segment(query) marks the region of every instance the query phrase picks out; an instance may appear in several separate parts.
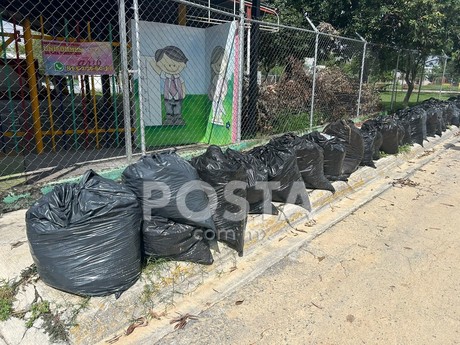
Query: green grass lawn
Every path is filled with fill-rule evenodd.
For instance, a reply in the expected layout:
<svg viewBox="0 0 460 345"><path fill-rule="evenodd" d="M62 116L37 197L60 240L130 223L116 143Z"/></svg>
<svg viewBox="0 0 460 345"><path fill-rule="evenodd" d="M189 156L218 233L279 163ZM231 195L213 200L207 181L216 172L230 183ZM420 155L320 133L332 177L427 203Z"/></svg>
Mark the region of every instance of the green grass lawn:
<svg viewBox="0 0 460 345"><path fill-rule="evenodd" d="M430 98L434 98L438 99L445 100L453 96L457 96L459 94L452 94L442 93L440 96L439 92L434 92L430 93L424 92L420 93L419 102L423 101ZM390 111L391 105L391 92L381 92L380 95L382 105L384 110ZM394 105L394 110L403 109L403 100L407 91L398 91L396 95L396 99ZM413 106L413 105L417 104L417 92L413 92L409 101L409 106Z"/></svg>
<svg viewBox="0 0 460 345"><path fill-rule="evenodd" d="M433 92L439 91L440 87L440 85L438 84L431 84L427 85L423 85L422 87L422 91L435 91ZM449 83L445 83L442 87L442 91L456 91L456 92L460 91L460 90L459 86L453 86L453 85ZM417 89L418 91L418 87L417 85Z"/></svg>

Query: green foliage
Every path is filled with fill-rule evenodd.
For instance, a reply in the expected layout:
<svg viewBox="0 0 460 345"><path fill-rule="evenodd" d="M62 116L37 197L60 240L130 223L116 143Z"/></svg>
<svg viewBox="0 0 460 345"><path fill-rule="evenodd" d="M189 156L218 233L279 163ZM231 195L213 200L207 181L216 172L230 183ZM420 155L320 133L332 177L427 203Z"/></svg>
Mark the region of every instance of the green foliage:
<svg viewBox="0 0 460 345"><path fill-rule="evenodd" d="M360 74L361 64L361 59L356 56L351 59L345 63L343 65L341 69L348 77L358 79Z"/></svg>
<svg viewBox="0 0 460 345"><path fill-rule="evenodd" d="M384 152L385 151L380 151L380 158L384 158L389 156L390 155Z"/></svg>
<svg viewBox="0 0 460 345"><path fill-rule="evenodd" d="M438 92L425 92L420 94L419 101L417 103L417 94L413 93L408 103L408 106L412 106L430 98L438 98L442 100L446 100L450 97L456 94L451 94L443 93L440 97ZM391 92L380 92L381 103L384 110L390 111L391 103ZM398 92L394 104L394 111L404 108L403 99L404 96L402 92Z"/></svg>
<svg viewBox="0 0 460 345"><path fill-rule="evenodd" d="M14 296L14 290L11 285L7 282L3 281L0 281L1 285L0 286L0 321L4 321L8 319L11 315L13 311L12 304L13 306Z"/></svg>
<svg viewBox="0 0 460 345"><path fill-rule="evenodd" d="M398 148L398 153L407 153L411 151L411 145L407 144L403 145Z"/></svg>
<svg viewBox="0 0 460 345"><path fill-rule="evenodd" d="M281 29L275 33L261 30L259 40L259 57L262 70L265 75L275 66L285 66L290 58L294 58L302 60L306 57L314 57L314 39L316 35L298 31L285 29ZM279 10L280 22L284 25L307 29L311 29L308 23L305 19L301 10L296 5L300 1L286 0L274 0L265 2L269 5ZM273 16L263 18L264 21L273 22L276 20Z"/></svg>
<svg viewBox="0 0 460 345"><path fill-rule="evenodd" d="M49 302L45 300L40 302L33 303L30 310L31 314L25 325L28 328L32 327L35 321L43 315L45 314L49 314L50 313L50 309Z"/></svg>
<svg viewBox="0 0 460 345"><path fill-rule="evenodd" d="M145 263L145 264L143 268L143 273L147 275L149 275L153 273L158 273L162 271L171 260L169 260L165 258L157 258L159 259L148 258Z"/></svg>

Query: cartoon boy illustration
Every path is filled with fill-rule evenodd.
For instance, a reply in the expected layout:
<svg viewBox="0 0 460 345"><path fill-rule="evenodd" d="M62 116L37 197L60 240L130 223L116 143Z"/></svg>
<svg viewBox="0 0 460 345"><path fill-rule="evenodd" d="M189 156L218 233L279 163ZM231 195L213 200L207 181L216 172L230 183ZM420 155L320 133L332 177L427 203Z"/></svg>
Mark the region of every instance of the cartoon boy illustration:
<svg viewBox="0 0 460 345"><path fill-rule="evenodd" d="M188 60L182 50L174 46L167 46L162 49L157 50L155 53L155 59L151 63L153 68L160 76L164 81L164 99L166 111L166 118L163 124L166 125L184 125L185 123L182 117L182 102L185 97L185 84L180 74L184 69Z"/></svg>
<svg viewBox="0 0 460 345"><path fill-rule="evenodd" d="M226 77L227 67L227 60L225 56L225 49L220 46L215 46L211 55L211 80L208 91L208 97L212 102L213 119L212 122L218 125L224 125L223 120L223 116L225 115L224 102L228 89Z"/></svg>

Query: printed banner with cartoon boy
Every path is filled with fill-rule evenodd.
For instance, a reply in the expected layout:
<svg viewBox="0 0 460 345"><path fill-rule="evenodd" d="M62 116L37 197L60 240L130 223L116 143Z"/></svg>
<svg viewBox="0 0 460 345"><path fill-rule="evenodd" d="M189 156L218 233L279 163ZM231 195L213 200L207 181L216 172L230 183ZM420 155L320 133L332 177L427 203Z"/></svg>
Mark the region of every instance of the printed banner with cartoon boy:
<svg viewBox="0 0 460 345"><path fill-rule="evenodd" d="M222 24L205 29L168 24L141 21L139 25L142 86L142 107L145 125L146 143L147 147L198 143L202 142L220 144L231 143L234 138L233 95L238 95L234 90L235 44L236 22ZM138 96L138 80L134 79L135 93ZM139 111L139 96L135 105ZM136 65L136 58L132 60Z"/></svg>

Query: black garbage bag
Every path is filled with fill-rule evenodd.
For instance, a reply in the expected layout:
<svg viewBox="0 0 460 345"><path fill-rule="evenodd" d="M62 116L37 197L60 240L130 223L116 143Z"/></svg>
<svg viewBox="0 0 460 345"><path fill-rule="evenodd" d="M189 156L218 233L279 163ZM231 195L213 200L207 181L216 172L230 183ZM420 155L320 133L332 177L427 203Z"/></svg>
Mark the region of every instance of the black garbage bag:
<svg viewBox="0 0 460 345"><path fill-rule="evenodd" d="M447 129L447 125L448 126L451 124L450 119L450 114L448 111L448 109L450 102L446 101L442 101L442 102L440 105L440 109L442 113L442 122L443 126Z"/></svg>
<svg viewBox="0 0 460 345"><path fill-rule="evenodd" d="M413 143L416 143L423 146L423 141L427 138L426 133L426 113L424 109L420 107L412 107L407 113L408 118L409 116L411 132L410 138L411 137Z"/></svg>
<svg viewBox="0 0 460 345"><path fill-rule="evenodd" d="M363 158L361 161L360 165L365 166L369 166L375 168L376 167L373 161L374 154L376 150L376 143L375 141L379 131L374 127L370 128L364 128L366 129L361 128L361 132L363 137L364 143L364 151Z"/></svg>
<svg viewBox="0 0 460 345"><path fill-rule="evenodd" d="M294 149L296 154L297 162L298 167L306 188L327 190L334 193L335 190L331 183L324 175L324 157L323 150L320 146L313 142L290 133L271 140L271 144L276 147L288 147Z"/></svg>
<svg viewBox="0 0 460 345"><path fill-rule="evenodd" d="M400 127L401 127L401 125L404 130L404 135L401 142L401 139L400 141L400 145L406 145L406 144L410 145L412 144L411 131L410 117L407 113L407 111L401 111L403 112L398 112L397 115Z"/></svg>
<svg viewBox="0 0 460 345"><path fill-rule="evenodd" d="M272 200L284 203L292 203L301 206L310 211L311 206L297 163L295 150L277 145L267 144L267 145L255 147L249 151L249 154L262 161L268 169L268 181L278 184L278 187L272 190Z"/></svg>
<svg viewBox="0 0 460 345"><path fill-rule="evenodd" d="M398 149L399 143L399 139L398 135L400 130L397 121L391 117L387 117L382 120L380 130L383 138L383 142L380 149L384 152L388 154L396 154L400 151Z"/></svg>
<svg viewBox="0 0 460 345"><path fill-rule="evenodd" d="M345 158L344 160L342 173L347 176L351 175L358 167L364 155L364 143L362 135L360 131L352 121L338 120L329 124L324 128L324 133L336 136L345 142L346 152Z"/></svg>
<svg viewBox="0 0 460 345"><path fill-rule="evenodd" d="M364 122L363 123L361 126L361 131L366 131L375 130L379 131L382 124L382 118L375 118L373 119L369 119Z"/></svg>
<svg viewBox="0 0 460 345"><path fill-rule="evenodd" d="M247 183L248 185L246 198L249 204L249 214L261 214L265 213L275 215L279 213L277 208L271 203L267 193L266 185L268 181L268 168L258 159L251 155L234 150L228 148L225 153L226 157L230 160L234 160L237 164L241 164L245 167L247 175Z"/></svg>
<svg viewBox="0 0 460 345"><path fill-rule="evenodd" d="M441 131L439 120L438 110L430 107L426 107L428 108L425 108L426 114L426 133L428 137L433 137L437 134L438 130Z"/></svg>
<svg viewBox="0 0 460 345"><path fill-rule="evenodd" d="M445 110L446 115L447 119L447 124L454 125L458 127L460 123L460 111L459 109L454 102L450 101L449 102Z"/></svg>
<svg viewBox="0 0 460 345"><path fill-rule="evenodd" d="M449 103L445 101L444 100L441 104L440 102L440 109L442 113L442 119L441 124L442 130L443 132L447 130L447 128L451 123L449 118L449 114L447 110L448 108Z"/></svg>
<svg viewBox="0 0 460 345"><path fill-rule="evenodd" d="M245 166L238 162L227 158L223 153L220 147L212 145L207 148L205 153L200 156L193 158L191 162L196 169L200 178L210 186L217 197L210 200L210 206L213 211L213 218L216 229L216 240L226 244L231 248L237 251L240 257L243 255L244 242L244 237L248 211L247 194L247 175ZM233 188L237 184L241 187Z"/></svg>
<svg viewBox="0 0 460 345"><path fill-rule="evenodd" d="M442 136L442 132L445 132L447 129L446 116L444 110L444 106L443 106L437 109L437 111L438 125L436 133L437 135Z"/></svg>
<svg viewBox="0 0 460 345"><path fill-rule="evenodd" d="M303 136L302 138L315 143L319 145L323 150L324 157L324 161L323 170L326 178L331 181L336 181L340 180L345 181L348 179L342 175L343 166L343 162L345 158L346 150L344 142L340 138L332 136L326 134L322 134L316 131L310 133Z"/></svg>
<svg viewBox="0 0 460 345"><path fill-rule="evenodd" d="M455 126L460 127L460 110L455 104L451 104L449 108L452 113L452 115L450 123Z"/></svg>
<svg viewBox="0 0 460 345"><path fill-rule="evenodd" d="M128 188L111 180L106 179L89 170L83 176L79 184L67 184L59 185L36 202L26 213L26 221L27 235L32 256L42 280L54 288L79 295L92 296L102 296L114 293L120 294L136 282L141 272L141 226L142 214L137 198Z"/></svg>
<svg viewBox="0 0 460 345"><path fill-rule="evenodd" d="M143 244L143 250L145 255L154 259L158 259L163 258L171 260L192 262L201 264L210 265L213 263L213 259L209 244L206 240L206 231L213 231L209 229L201 229L190 225L177 223L162 217L153 216L148 220L144 220L142 228Z"/></svg>
<svg viewBox="0 0 460 345"><path fill-rule="evenodd" d="M398 126L398 142L399 146L403 146L404 145L405 129L404 125L398 120L396 119Z"/></svg>
<svg viewBox="0 0 460 345"><path fill-rule="evenodd" d="M208 206L209 202L201 181L194 167L187 161L174 153L160 153L140 158L136 163L130 165L123 171L122 176L123 183L134 192L140 201L144 214L144 219L149 219L150 216L158 216L170 219L177 222L203 228L216 229Z"/></svg>
<svg viewBox="0 0 460 345"><path fill-rule="evenodd" d="M449 98L449 101L452 106L452 110L453 114L452 115L451 124L456 126L458 127L457 123L458 124L460 125L460 97L453 97Z"/></svg>
<svg viewBox="0 0 460 345"><path fill-rule="evenodd" d="M381 157L380 153L380 149L383 143L383 137L380 131L377 131L374 141L374 150L373 157L372 157L374 161L377 160L379 160Z"/></svg>
<svg viewBox="0 0 460 345"><path fill-rule="evenodd" d="M370 163L369 158L370 153L373 161L380 159L380 149L382 145L383 141L383 137L380 131L382 125L382 121L381 117L376 119L371 119L367 120L362 124L361 129L362 132L370 132L373 137L372 144L368 141L371 139L367 139L367 148L366 145L366 138L364 138L365 142L365 151L363 159ZM366 165L362 162L361 163L362 165ZM372 153L369 152L372 150Z"/></svg>
<svg viewBox="0 0 460 345"><path fill-rule="evenodd" d="M423 101L420 106L426 111L427 119L426 118L427 136L433 137L437 135L441 136L443 131L447 128L445 123L444 114L444 104L440 101L431 97L430 99Z"/></svg>

